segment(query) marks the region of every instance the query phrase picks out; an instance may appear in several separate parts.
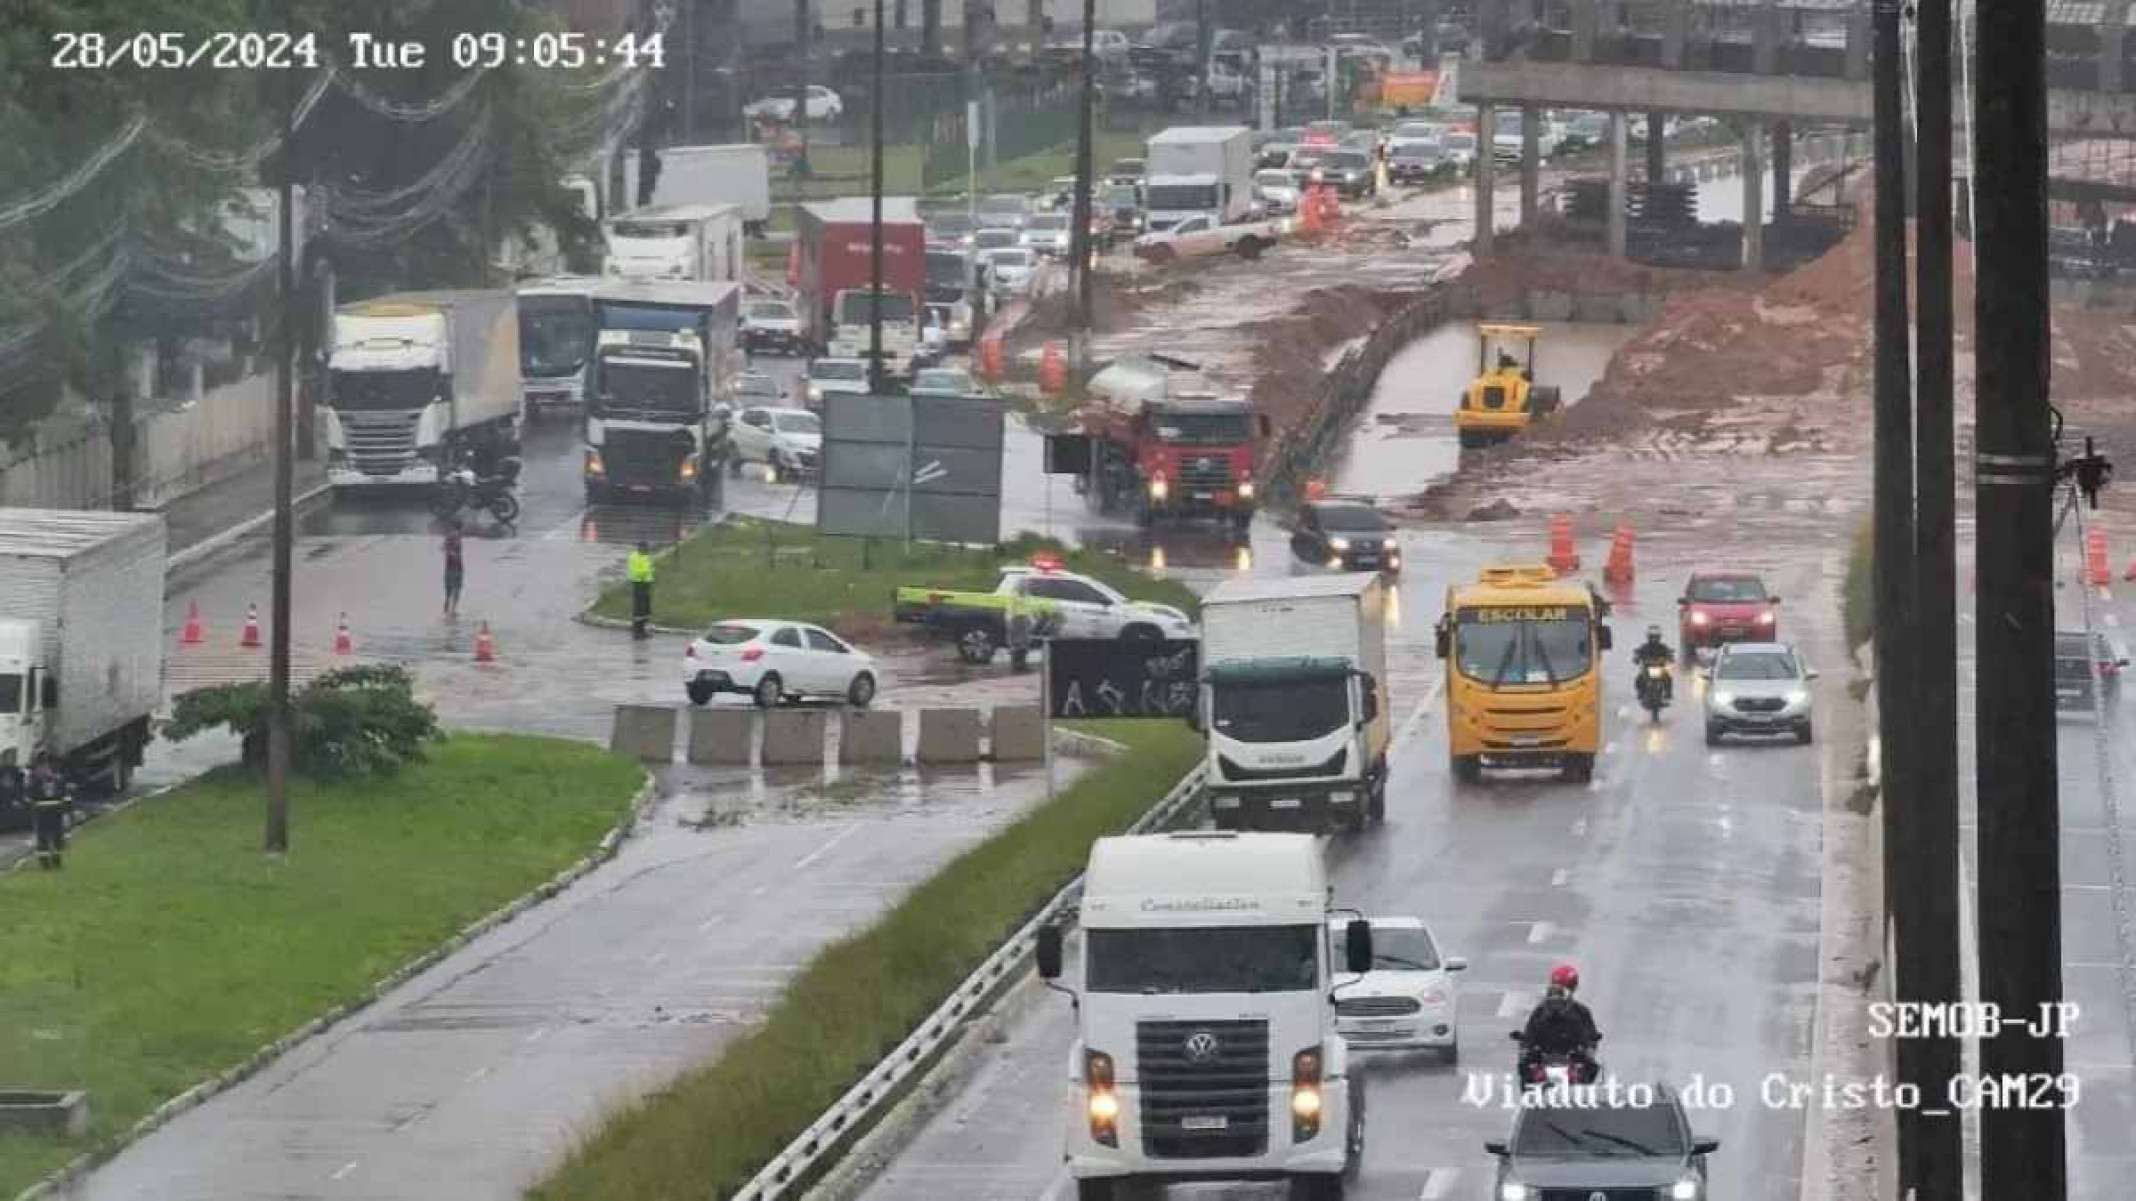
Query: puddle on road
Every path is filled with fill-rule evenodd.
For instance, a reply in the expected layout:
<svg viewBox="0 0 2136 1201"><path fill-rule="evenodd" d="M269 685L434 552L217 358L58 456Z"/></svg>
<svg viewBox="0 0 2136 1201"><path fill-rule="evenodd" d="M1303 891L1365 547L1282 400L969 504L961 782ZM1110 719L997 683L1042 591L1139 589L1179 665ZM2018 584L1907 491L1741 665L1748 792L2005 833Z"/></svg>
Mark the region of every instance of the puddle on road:
<svg viewBox="0 0 2136 1201"><path fill-rule="evenodd" d="M1386 499L1414 494L1457 467L1460 453L1452 424L1452 412L1476 365L1475 323L1464 320L1447 324L1404 347L1389 361L1351 439L1327 472L1331 491ZM1568 406L1577 402L1603 373L1617 349L1636 336L1641 327L1621 324L1543 323L1536 359L1538 380L1559 387Z"/></svg>

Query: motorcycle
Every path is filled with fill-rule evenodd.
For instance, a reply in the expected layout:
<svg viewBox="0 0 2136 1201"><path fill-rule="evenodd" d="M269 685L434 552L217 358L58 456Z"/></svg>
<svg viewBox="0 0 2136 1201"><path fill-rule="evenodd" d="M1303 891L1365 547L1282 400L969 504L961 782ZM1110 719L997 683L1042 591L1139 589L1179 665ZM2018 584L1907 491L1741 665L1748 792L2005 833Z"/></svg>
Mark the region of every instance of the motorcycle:
<svg viewBox="0 0 2136 1201"><path fill-rule="evenodd" d="M1523 1031L1511 1031L1508 1037L1523 1048L1517 1060L1517 1073L1523 1085L1556 1086L1592 1084L1599 1078L1601 1068L1590 1045L1567 1051L1543 1051L1528 1046Z"/></svg>
<svg viewBox="0 0 2136 1201"><path fill-rule="evenodd" d="M478 476L471 466L463 464L447 474L440 482L432 504L433 513L441 519L450 519L467 507L486 510L501 524L513 524L520 513L520 505L514 493L522 462L516 456L501 459L496 475Z"/></svg>
<svg viewBox="0 0 2136 1201"><path fill-rule="evenodd" d="M1650 663L1641 668L1637 681L1636 689L1639 703L1649 711L1651 720L1658 722L1663 709L1671 703L1671 693L1669 669L1662 663Z"/></svg>

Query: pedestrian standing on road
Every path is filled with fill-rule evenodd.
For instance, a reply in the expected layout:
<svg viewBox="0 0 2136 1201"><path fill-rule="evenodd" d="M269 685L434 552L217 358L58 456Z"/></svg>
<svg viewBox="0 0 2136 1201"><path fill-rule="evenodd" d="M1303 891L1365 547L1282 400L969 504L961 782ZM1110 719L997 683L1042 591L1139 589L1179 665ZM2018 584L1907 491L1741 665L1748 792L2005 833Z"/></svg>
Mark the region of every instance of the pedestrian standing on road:
<svg viewBox="0 0 2136 1201"><path fill-rule="evenodd" d="M643 640L649 637L648 628L651 614L654 577L654 569L648 543L639 541L627 560L627 576L632 592L632 634L634 639Z"/></svg>
<svg viewBox="0 0 2136 1201"><path fill-rule="evenodd" d="M456 519L447 528L443 542L444 564L444 585L445 591L444 612L447 617L456 617L464 580L464 549L461 525Z"/></svg>
<svg viewBox="0 0 2136 1201"><path fill-rule="evenodd" d="M27 784L32 811L36 850L41 866L51 869L60 867L65 846L67 813L71 806L68 787L48 752L40 752L33 766Z"/></svg>

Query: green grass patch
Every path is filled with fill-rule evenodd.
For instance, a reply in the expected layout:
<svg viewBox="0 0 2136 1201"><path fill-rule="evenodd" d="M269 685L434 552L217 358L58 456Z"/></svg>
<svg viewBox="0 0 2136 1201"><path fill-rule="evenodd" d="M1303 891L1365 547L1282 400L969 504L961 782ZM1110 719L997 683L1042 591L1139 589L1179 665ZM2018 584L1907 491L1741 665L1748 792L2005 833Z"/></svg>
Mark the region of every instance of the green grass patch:
<svg viewBox="0 0 2136 1201"><path fill-rule="evenodd" d="M868 195L872 165L868 144L836 145L811 142L807 150L811 176L805 181L797 181L782 167L773 167L771 182L772 200L777 203ZM907 197L920 193L927 148L918 144L884 146L884 194Z"/></svg>
<svg viewBox="0 0 2136 1201"><path fill-rule="evenodd" d="M719 1197L731 1194L919 1023L985 956L1083 866L1092 838L1124 829L1200 758L1201 741L1180 722L1117 720L1075 724L1127 745L1125 753L1097 764L1047 804L952 861L869 928L822 949L791 983L758 1026L667 1087L614 1113L530 1196L537 1201L663 1201L678 1197Z"/></svg>
<svg viewBox="0 0 2136 1201"><path fill-rule="evenodd" d="M657 559L654 623L696 630L726 616L806 621L857 634L889 620L894 588L903 585L930 585L956 589L990 589L1000 564L1025 562L1041 548L1060 552L1070 570L1098 577L1132 598L1174 605L1193 613L1198 608L1193 593L1179 582L1148 577L1114 556L1064 547L1028 533L998 547L966 547L828 536L799 524L738 517L701 529ZM604 617L627 621L631 611L628 584L615 583L605 589L590 611Z"/></svg>
<svg viewBox="0 0 2136 1201"><path fill-rule="evenodd" d="M120 1134L156 1106L337 1005L589 852L623 813L643 778L639 766L583 743L515 736L460 735L432 747L428 759L387 777L335 783L292 782L292 852L278 860L259 852L264 807L258 778L235 768L220 769L169 794L83 827L57 873L29 867L0 878L0 1081L14 1087L88 1089L94 1125L85 1140L0 1138L0 1196L10 1197L75 1156Z"/></svg>
<svg viewBox="0 0 2136 1201"><path fill-rule="evenodd" d="M1873 634L1874 595L1873 532L1871 525L1865 521L1856 531L1850 545L1842 586L1842 615L1843 629L1850 652L1868 642Z"/></svg>
<svg viewBox="0 0 2136 1201"><path fill-rule="evenodd" d="M979 176L981 194L1029 192L1037 191L1056 178L1074 174L1076 143L1072 140L980 169ZM1094 136L1093 169L1100 177L1118 158L1143 156L1147 136L1139 131L1097 130ZM935 181L928 191L934 196L961 195L966 191L966 177L961 173Z"/></svg>

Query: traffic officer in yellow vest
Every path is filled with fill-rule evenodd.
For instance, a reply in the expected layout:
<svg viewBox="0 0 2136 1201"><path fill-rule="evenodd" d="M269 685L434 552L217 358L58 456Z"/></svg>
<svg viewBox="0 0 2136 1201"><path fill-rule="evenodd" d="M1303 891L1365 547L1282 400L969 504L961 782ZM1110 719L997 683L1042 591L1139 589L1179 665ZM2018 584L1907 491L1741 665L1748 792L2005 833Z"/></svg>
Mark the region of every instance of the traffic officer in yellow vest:
<svg viewBox="0 0 2136 1201"><path fill-rule="evenodd" d="M48 752L39 753L26 782L26 789L32 812L36 851L41 865L47 869L61 867L65 842L67 813L72 804L65 778L58 771Z"/></svg>
<svg viewBox="0 0 2136 1201"><path fill-rule="evenodd" d="M627 560L627 576L632 592L632 632L634 639L643 640L649 637L648 626L651 614L654 571L649 545L642 541L638 543Z"/></svg>

